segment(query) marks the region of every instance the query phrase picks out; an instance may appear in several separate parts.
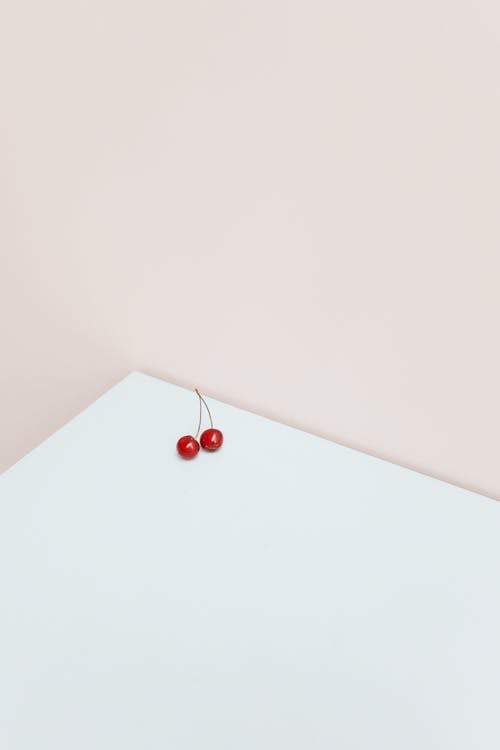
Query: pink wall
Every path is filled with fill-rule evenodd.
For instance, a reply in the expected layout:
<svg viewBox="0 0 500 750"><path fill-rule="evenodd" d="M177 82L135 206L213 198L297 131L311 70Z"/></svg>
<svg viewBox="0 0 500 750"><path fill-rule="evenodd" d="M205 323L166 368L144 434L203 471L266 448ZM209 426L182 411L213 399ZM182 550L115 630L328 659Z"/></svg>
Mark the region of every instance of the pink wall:
<svg viewBox="0 0 500 750"><path fill-rule="evenodd" d="M4 9L0 33L1 118L0 123L1 277L0 465L9 465L131 369L141 369L264 414L499 498L500 357L499 353L500 205L499 5L490 1L358 2L162 2L21 0Z"/></svg>

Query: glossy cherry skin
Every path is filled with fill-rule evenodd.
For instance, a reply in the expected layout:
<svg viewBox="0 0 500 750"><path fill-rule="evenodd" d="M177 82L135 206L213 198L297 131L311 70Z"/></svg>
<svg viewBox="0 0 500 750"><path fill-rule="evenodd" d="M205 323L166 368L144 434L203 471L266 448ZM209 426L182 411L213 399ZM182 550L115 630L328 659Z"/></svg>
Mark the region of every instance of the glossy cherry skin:
<svg viewBox="0 0 500 750"><path fill-rule="evenodd" d="M200 449L200 444L193 436L189 435L185 435L177 440L177 451L182 458L187 459L191 459L195 457L198 453Z"/></svg>
<svg viewBox="0 0 500 750"><path fill-rule="evenodd" d="M200 438L201 447L206 450L210 451L214 451L220 448L223 442L223 434L220 430L213 428L206 429L201 435Z"/></svg>

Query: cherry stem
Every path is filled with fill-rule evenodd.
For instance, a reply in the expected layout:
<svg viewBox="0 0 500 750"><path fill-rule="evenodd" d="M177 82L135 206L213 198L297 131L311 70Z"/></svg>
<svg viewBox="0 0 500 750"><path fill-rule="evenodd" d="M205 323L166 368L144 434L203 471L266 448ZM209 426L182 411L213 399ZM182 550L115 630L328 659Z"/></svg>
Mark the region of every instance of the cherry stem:
<svg viewBox="0 0 500 750"><path fill-rule="evenodd" d="M210 425L212 429L213 427L213 422L211 413L209 408L204 398L203 397L200 393L198 389L195 389L200 401L200 415L198 429L196 434L196 438L197 437L201 424L201 417L202 403L203 403L208 413L210 421Z"/></svg>
<svg viewBox="0 0 500 750"><path fill-rule="evenodd" d="M199 417L197 429L194 437L197 439L201 427L202 411L202 403L201 398L199 393L196 388L195 390L199 397Z"/></svg>

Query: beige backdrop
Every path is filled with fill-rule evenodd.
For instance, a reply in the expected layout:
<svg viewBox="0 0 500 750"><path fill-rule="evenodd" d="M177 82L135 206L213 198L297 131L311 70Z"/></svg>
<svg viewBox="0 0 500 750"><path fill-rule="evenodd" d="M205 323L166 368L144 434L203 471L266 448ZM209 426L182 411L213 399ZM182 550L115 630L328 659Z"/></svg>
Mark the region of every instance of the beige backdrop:
<svg viewBox="0 0 500 750"><path fill-rule="evenodd" d="M0 26L1 376L0 462L3 469L70 418L131 369L142 369L232 403L500 498L499 424L500 118L498 74L500 9L497 0L355 0L351 2L275 0L236 1L20 0L3 3ZM193 430L196 413L186 415L186 431Z"/></svg>

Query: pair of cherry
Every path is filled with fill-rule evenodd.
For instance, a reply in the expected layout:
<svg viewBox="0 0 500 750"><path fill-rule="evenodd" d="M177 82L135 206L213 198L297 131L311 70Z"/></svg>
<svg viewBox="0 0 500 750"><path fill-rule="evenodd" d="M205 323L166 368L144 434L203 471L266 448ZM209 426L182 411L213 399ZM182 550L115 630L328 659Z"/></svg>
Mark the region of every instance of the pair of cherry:
<svg viewBox="0 0 500 750"><path fill-rule="evenodd" d="M187 459L192 459L197 455L200 449L200 444L203 449L212 452L220 448L223 442L223 433L219 430L213 427L213 422L210 410L205 400L197 389L195 389L199 399L199 404L200 408L198 426L195 436L187 435L181 437L177 442L177 451L182 458ZM202 411L202 404L204 405L208 413L210 421L210 428L203 431L198 442L197 437L201 427Z"/></svg>

